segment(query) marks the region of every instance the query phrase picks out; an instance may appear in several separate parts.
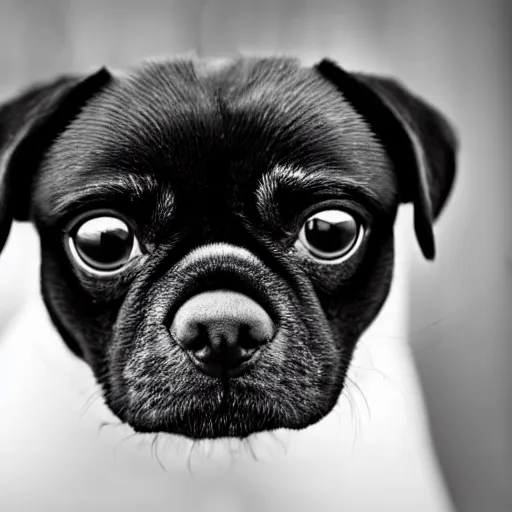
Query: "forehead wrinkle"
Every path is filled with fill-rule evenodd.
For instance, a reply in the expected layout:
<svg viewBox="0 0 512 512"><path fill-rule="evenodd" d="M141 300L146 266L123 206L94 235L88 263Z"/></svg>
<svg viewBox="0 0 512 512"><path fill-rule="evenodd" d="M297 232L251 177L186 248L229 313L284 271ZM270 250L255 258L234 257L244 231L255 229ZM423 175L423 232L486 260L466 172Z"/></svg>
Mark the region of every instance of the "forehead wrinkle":
<svg viewBox="0 0 512 512"><path fill-rule="evenodd" d="M155 160L159 157L167 158L169 153L182 150L184 138L190 144L200 137L197 128L215 116L215 103L204 85L196 78L191 63L185 62L152 63L148 62L125 75L116 76L106 88L94 97L58 138L48 153L48 160L67 159L69 165L79 166L76 157L79 152L82 159L105 161L114 158L128 163L136 158L138 166L150 169L155 166Z"/></svg>
<svg viewBox="0 0 512 512"><path fill-rule="evenodd" d="M293 189L313 192L317 190L334 189L339 189L344 186L359 190L376 203L383 200L380 196L369 184L373 181L371 176L358 175L356 179L348 175L333 171L325 170L306 170L296 166L284 165L277 165L270 172L265 174L260 179L256 191L257 202L269 205L275 205L274 196L279 188Z"/></svg>
<svg viewBox="0 0 512 512"><path fill-rule="evenodd" d="M83 172L83 161L89 166L117 163L129 169L136 166L143 172L173 172L177 180L182 174L190 184L190 176L205 181L215 174L202 173L204 156L224 148L223 141L213 137L211 127L217 128L219 117L217 95L221 95L233 121L229 132L222 122L223 135L231 136L248 162L256 158L251 152L253 146L258 159L260 153L274 155L269 163L297 160L310 172L310 168L320 157L334 173L346 176L346 169L357 176L357 184L367 183L373 191L389 189L389 176L394 175L387 167L384 149L372 140L371 131L359 115L352 111L331 83L322 79L314 72L291 61L259 62L235 62L211 74L216 80L207 80L208 74L198 74L191 63L150 64L126 77L116 79L109 88L95 98L62 135L48 157L54 163L60 160L65 176L72 169ZM242 127L263 127L252 131L258 137L247 149ZM325 183L327 169L321 172ZM197 164L192 172L190 162Z"/></svg>
<svg viewBox="0 0 512 512"><path fill-rule="evenodd" d="M101 174L92 175L85 171L59 176L58 182L47 180L42 181L40 208L44 218L57 218L65 214L71 209L77 208L93 200L124 197L135 203L148 196L154 196L155 207L159 212L163 210L163 203L166 207L165 210L170 212L174 205L174 197L170 190L164 188L150 175L137 175L130 173L116 173L103 170Z"/></svg>

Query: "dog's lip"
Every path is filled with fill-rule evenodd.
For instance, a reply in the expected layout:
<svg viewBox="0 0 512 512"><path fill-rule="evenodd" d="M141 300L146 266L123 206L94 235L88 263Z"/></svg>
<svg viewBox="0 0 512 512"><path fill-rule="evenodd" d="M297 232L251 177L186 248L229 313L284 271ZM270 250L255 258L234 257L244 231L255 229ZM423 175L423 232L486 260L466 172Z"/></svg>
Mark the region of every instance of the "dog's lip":
<svg viewBox="0 0 512 512"><path fill-rule="evenodd" d="M192 285L188 287L170 307L164 321L166 326L170 326L176 313L183 304L196 295L205 292L216 290L228 290L242 293L250 298L263 307L275 325L278 325L280 317L277 306L270 297L270 290L266 291L260 290L246 278L240 275L233 273L228 274L224 273L219 275L211 274L203 278L195 279ZM223 279L230 279L228 284L223 284Z"/></svg>
<svg viewBox="0 0 512 512"><path fill-rule="evenodd" d="M237 367L230 368L224 373L221 367L218 368L213 376L217 378L233 378L241 376L243 374L257 361L261 354L261 350L254 349L249 358L236 366ZM199 358L189 351L188 351L187 355L193 362L200 371L209 377L211 377L211 367L206 370L206 364Z"/></svg>

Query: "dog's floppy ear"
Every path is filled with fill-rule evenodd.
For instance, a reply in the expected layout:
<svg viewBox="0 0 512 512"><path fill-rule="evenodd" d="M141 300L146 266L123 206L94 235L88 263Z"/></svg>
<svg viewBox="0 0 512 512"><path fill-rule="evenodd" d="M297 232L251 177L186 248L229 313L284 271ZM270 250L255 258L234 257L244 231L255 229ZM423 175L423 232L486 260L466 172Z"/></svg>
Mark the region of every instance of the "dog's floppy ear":
<svg viewBox="0 0 512 512"><path fill-rule="evenodd" d="M397 82L391 79L359 73L348 73L331 61L325 59L316 66L319 73L336 85L344 97L367 122L387 151L398 175L400 198L402 202L412 202L414 206L414 222L416 235L424 256L429 259L433 259L435 255L435 245L433 231L433 222L440 213L446 201L453 184L456 165L457 140L453 129L445 118L434 108L412 94Z"/></svg>
<svg viewBox="0 0 512 512"><path fill-rule="evenodd" d="M103 68L89 76L63 76L49 83L37 85L23 92L0 106L0 252L5 242L13 219L27 220L30 201L31 179L37 170L45 152L54 140L93 95L106 85L111 78L110 72Z"/></svg>

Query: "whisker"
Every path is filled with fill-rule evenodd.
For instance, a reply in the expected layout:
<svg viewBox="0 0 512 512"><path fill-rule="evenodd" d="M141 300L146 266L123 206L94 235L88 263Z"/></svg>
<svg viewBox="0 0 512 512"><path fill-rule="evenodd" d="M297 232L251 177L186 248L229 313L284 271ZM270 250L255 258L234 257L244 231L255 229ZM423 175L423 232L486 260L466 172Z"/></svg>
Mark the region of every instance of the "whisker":
<svg viewBox="0 0 512 512"><path fill-rule="evenodd" d="M121 422L116 422L104 420L99 423L98 428L98 432L101 433L101 431L107 427L119 428L124 426L125 425Z"/></svg>
<svg viewBox="0 0 512 512"><path fill-rule="evenodd" d="M79 418L81 421L87 412L88 413L92 406L96 403L98 399L103 398L102 395L102 391L98 386L90 395L80 409Z"/></svg>
<svg viewBox="0 0 512 512"><path fill-rule="evenodd" d="M167 469L160 459L158 452L158 442L160 438L160 436L158 432L153 438L152 442L151 443L151 452L160 466L163 470L163 471L167 473Z"/></svg>
<svg viewBox="0 0 512 512"><path fill-rule="evenodd" d="M248 448L251 456L255 462L261 462L256 453L253 446L251 438L246 438L244 441L244 445Z"/></svg>
<svg viewBox="0 0 512 512"><path fill-rule="evenodd" d="M192 440L190 445L190 449L187 458L187 469L190 476L191 476L194 480L195 476L193 473L192 464L192 457L197 445L200 442L197 440Z"/></svg>
<svg viewBox="0 0 512 512"><path fill-rule="evenodd" d="M350 422L354 427L354 435L352 441L352 447L354 447L356 442L357 434L357 422L353 400L350 394L350 390L346 387L345 387L336 406L333 410L336 416L338 428L341 430L342 428L342 421L347 417L342 414L341 401L342 399L346 400L350 408Z"/></svg>
<svg viewBox="0 0 512 512"><path fill-rule="evenodd" d="M129 434L121 439L115 443L113 447L113 451L116 452L120 447L123 444L140 435L134 431L133 433Z"/></svg>
<svg viewBox="0 0 512 512"><path fill-rule="evenodd" d="M357 406L357 401L352 395L352 393L348 386L347 386L342 394L346 398L351 410L351 423L354 428L354 433L352 441L352 448L356 448L355 447L358 437L362 431L362 419ZM353 380L347 377L348 384L353 385Z"/></svg>

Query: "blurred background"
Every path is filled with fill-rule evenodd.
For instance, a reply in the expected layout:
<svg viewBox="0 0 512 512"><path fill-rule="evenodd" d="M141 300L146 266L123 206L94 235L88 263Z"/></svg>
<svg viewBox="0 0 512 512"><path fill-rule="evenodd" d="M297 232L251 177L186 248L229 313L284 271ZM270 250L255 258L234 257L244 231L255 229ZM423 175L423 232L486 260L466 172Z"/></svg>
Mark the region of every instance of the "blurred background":
<svg viewBox="0 0 512 512"><path fill-rule="evenodd" d="M413 90L440 108L457 127L461 143L459 172L454 193L436 228L438 256L434 264L424 261L414 241L403 246L408 255L402 261L401 309L406 328L400 331L412 348L428 407L431 428L440 464L457 510L503 512L512 509L511 493L512 477L512 228L512 171L512 109L509 95L512 88L512 2L503 0L147 0L143 2L103 0L0 0L0 99L33 82L65 72L81 72L103 65L121 69L148 57L194 53L201 56L292 54L310 64L328 55L348 69L396 75ZM34 274L33 234L18 226L10 239L9 250L0 260L0 339L21 306L27 291L34 287Z"/></svg>

